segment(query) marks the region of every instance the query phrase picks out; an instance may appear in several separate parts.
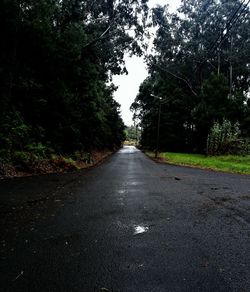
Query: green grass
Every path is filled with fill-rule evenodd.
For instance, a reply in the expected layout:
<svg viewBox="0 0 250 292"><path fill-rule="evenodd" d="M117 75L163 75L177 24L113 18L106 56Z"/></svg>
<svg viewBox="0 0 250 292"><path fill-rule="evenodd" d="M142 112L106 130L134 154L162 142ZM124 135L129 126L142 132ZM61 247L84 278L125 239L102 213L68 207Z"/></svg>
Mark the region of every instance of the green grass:
<svg viewBox="0 0 250 292"><path fill-rule="evenodd" d="M250 174L250 155L244 156L231 155L223 156L208 156L197 154L175 153L165 152L167 153L161 153L160 156L165 162L173 164L191 166L202 168L210 169L218 171L223 171L233 173ZM153 153L147 153L151 158Z"/></svg>

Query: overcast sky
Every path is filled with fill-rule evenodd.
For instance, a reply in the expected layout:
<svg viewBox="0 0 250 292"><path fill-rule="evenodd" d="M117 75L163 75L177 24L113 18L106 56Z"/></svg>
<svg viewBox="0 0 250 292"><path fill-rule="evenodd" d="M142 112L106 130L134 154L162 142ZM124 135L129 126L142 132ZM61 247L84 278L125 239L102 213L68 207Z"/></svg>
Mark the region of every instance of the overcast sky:
<svg viewBox="0 0 250 292"><path fill-rule="evenodd" d="M128 71L128 75L114 76L113 81L115 85L119 86L118 90L114 94L115 98L121 105L121 111L122 117L126 125L132 125L132 114L129 109L137 94L141 83L147 76L147 71L145 65L143 61L143 57L139 58L139 57L134 56L130 58L126 58L126 67ZM180 4L181 0L149 0L149 8L153 7L158 4L162 5L169 4L171 10L174 11Z"/></svg>

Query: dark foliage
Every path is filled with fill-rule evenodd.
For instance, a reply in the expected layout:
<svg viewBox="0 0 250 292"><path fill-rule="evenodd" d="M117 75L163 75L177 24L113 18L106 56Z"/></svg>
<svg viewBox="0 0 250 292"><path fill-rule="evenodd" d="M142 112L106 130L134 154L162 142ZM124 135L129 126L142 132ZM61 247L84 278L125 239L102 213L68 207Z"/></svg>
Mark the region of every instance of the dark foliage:
<svg viewBox="0 0 250 292"><path fill-rule="evenodd" d="M180 14L170 13L166 7L156 7L153 11L152 21L157 28L157 33L154 43L154 49L156 53L147 56L149 76L141 85L140 91L131 108L140 116L142 132L141 142L143 147L148 147L152 149L156 148L156 139L159 105L161 101L160 148L170 151L205 152L207 137L214 122L222 123L225 118L233 123L239 122L242 137L249 137L250 132L249 89L249 82L250 20L249 7L242 5L243 1L214 1L202 0L198 1L186 0L182 4L179 10Z"/></svg>
<svg viewBox="0 0 250 292"><path fill-rule="evenodd" d="M63 0L1 0L0 5L0 31L1 35L0 58L0 152L1 158L12 159L20 152L34 151L40 155L47 156L47 152L70 153L79 150L87 151L91 149L97 149L119 147L124 139L124 126L119 113L119 105L113 98L114 86L111 82L111 75L125 72L123 57L125 52L141 54L140 43L142 36L143 20L147 12L146 1L115 1L103 0L99 1ZM129 29L134 31L137 41L128 34Z"/></svg>

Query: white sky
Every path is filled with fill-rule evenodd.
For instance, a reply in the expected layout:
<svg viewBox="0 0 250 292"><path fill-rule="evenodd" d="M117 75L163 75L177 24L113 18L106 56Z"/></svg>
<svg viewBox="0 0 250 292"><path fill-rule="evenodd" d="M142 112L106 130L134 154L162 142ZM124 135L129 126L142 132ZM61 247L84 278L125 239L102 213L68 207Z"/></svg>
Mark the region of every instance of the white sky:
<svg viewBox="0 0 250 292"><path fill-rule="evenodd" d="M143 57L138 57L134 56L130 58L128 56L125 60L128 73L128 75L117 75L113 77L113 81L115 85L119 86L118 90L114 94L115 99L121 104L121 113L124 123L129 126L133 124L132 119L132 114L129 109L135 98L139 90L139 87L142 82L147 76L147 72L146 67L143 60ZM169 4L171 11L174 11L180 4L182 0L149 0L148 4L150 8L151 8L158 4L162 5Z"/></svg>

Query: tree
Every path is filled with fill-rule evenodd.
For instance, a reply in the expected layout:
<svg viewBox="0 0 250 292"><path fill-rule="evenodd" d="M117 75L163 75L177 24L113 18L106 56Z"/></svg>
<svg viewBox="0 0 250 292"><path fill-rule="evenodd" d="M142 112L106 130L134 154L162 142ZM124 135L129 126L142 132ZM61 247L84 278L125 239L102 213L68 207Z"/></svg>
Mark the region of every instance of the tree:
<svg viewBox="0 0 250 292"><path fill-rule="evenodd" d="M148 9L145 0L104 0L100 1L80 0L43 0L39 1L29 0L3 0L0 4L0 15L2 43L0 50L0 105L1 153L8 153L9 160L17 151L28 151L31 145L43 145L47 148L58 153L66 153L70 154L78 150L84 150L88 151L95 148L110 148L119 147L124 137L124 127L119 110L119 105L113 100L113 94L116 89L112 82L112 75L125 73L124 58L125 53L142 54L143 29ZM21 129L26 129L13 134L11 129ZM17 133L23 137L15 143Z"/></svg>
<svg viewBox="0 0 250 292"><path fill-rule="evenodd" d="M176 151L194 151L205 152L207 136L213 123L217 120L222 121L224 117L234 122L239 121L242 128L246 129L247 121L247 93L249 89L249 71L248 60L250 27L249 22L249 8L240 1L229 1L187 0L182 2L179 13L169 13L168 8L159 6L153 9L152 23L158 28L154 42L154 53L147 56L149 76L143 83L135 102L140 108L142 130L142 143L144 147L154 147L157 107L150 93L163 97L160 145L164 149Z"/></svg>

